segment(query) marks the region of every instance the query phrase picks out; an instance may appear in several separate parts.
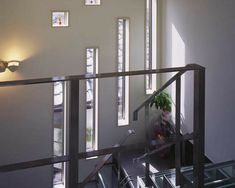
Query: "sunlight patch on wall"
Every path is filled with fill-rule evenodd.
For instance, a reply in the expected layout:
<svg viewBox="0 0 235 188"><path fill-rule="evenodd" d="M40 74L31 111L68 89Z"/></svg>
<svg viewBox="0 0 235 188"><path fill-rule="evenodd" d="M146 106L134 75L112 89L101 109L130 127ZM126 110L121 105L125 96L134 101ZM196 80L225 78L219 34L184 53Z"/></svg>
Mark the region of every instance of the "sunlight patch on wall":
<svg viewBox="0 0 235 188"><path fill-rule="evenodd" d="M185 62L185 44L182 38L176 28L174 24L172 24L172 67L181 67L186 65ZM183 116L184 118L185 114L185 77L184 74L181 78L181 113ZM175 99L176 92L175 83L172 87L172 100L175 101L176 97ZM173 105L172 111L172 115L175 116L175 108ZM174 75L173 73L172 75Z"/></svg>

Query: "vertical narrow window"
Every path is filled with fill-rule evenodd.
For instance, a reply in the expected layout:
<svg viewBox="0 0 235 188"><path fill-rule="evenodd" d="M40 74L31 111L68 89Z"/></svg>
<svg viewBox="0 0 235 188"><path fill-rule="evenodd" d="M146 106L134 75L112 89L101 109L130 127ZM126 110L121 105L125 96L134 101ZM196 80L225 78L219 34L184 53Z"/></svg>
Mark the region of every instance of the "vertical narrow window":
<svg viewBox="0 0 235 188"><path fill-rule="evenodd" d="M85 0L85 5L100 5L101 4L101 0Z"/></svg>
<svg viewBox="0 0 235 188"><path fill-rule="evenodd" d="M118 21L118 72L130 71L129 70L129 19L123 18L119 18ZM118 98L118 126L122 126L130 124L129 123L129 77L123 77L118 77L118 84L117 82L118 88L118 94L117 92Z"/></svg>
<svg viewBox="0 0 235 188"><path fill-rule="evenodd" d="M98 148L98 80L96 79L87 79L86 82L86 151L90 151L95 150ZM98 72L98 48L87 48L86 51L86 73L89 74L97 74Z"/></svg>
<svg viewBox="0 0 235 188"><path fill-rule="evenodd" d="M66 111L65 104L65 84L62 82L55 82L54 85L54 93L53 114L53 151L54 157L62 156L66 154L66 127L65 129L66 124L65 111ZM65 188L65 163L58 163L53 165L53 170L54 174L53 178L54 188Z"/></svg>
<svg viewBox="0 0 235 188"><path fill-rule="evenodd" d="M145 38L146 36L145 43L145 69L148 70L152 70L157 68L157 0L146 0L146 14L145 18L146 22L145 31ZM145 80L146 90L146 94L152 94L156 89L156 74L148 74L150 75L146 75Z"/></svg>

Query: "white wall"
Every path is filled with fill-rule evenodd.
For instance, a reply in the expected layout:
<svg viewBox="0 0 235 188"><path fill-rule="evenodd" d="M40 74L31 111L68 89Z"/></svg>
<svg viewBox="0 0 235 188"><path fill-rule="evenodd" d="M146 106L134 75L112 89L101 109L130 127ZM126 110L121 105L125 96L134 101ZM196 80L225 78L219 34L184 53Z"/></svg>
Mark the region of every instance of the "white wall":
<svg viewBox="0 0 235 188"><path fill-rule="evenodd" d="M234 20L235 14L234 10L235 4L235 0L165 0L163 3L163 26L163 58L164 66L170 66L175 59L183 60L177 57L172 57L172 30L173 23L185 46L185 64L196 63L206 67L206 154L212 161L216 162L235 159L234 144L234 119L235 113L233 109L235 104L234 98L235 90L233 85L235 64L234 63L235 55L234 51L235 47L235 27ZM192 96L192 76L186 75L186 87L189 86L189 90L186 89L185 96L186 122L187 126L183 130L190 131L192 127L192 104L190 100ZM183 55L182 50L179 54ZM179 64L183 64L180 60Z"/></svg>
<svg viewBox="0 0 235 188"><path fill-rule="evenodd" d="M44 0L39 1L21 0L14 0L14 2L6 0L1 0L0 5L0 22L1 26L0 33L0 59L5 60L18 59L23 61L17 72L13 73L8 71L0 74L0 81L57 76L85 74L85 48L93 46L99 47L100 57L100 61L99 68L100 72L107 72L116 71L117 46L116 39L117 24L116 23L118 17L130 17L130 70L139 70L144 68L144 0L102 0L102 6L88 7L84 6L83 0L71 0L67 1L63 0L52 1ZM0 161L0 165L15 162L37 159L44 157L50 157L52 154L52 115L52 86L49 84L30 87L30 86L0 89L0 97L1 101L0 110L0 117L1 121L0 132L0 146L1 150ZM136 123L131 126L121 128L117 128L116 119L116 87L115 89L116 79L109 80L105 79L99 82L99 103L101 104L99 108L99 131L100 135L99 140L99 148L109 147L117 142L127 129L132 128L137 128L140 136L143 132L140 123ZM10 177L8 174L0 175L0 187L12 188L17 186L26 188L37 187L50 187L52 183L52 172L50 167L43 168L13 173ZM131 79L130 93L132 97L130 100L130 110L137 106L144 100L144 82L143 78L139 77ZM69 10L70 14L70 28L51 28L51 10ZM85 120L84 111L81 110L80 129L80 151L85 151L85 146L84 140L85 132ZM85 109L85 86L83 82L81 85L81 109ZM89 168L85 164L81 164L81 170L83 173L90 170L93 165Z"/></svg>

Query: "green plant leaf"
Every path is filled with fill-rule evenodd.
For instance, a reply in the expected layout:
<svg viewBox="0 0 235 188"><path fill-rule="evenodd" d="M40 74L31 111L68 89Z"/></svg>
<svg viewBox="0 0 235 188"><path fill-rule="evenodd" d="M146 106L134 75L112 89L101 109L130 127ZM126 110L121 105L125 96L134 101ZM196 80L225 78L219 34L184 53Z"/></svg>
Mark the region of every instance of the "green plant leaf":
<svg viewBox="0 0 235 188"><path fill-rule="evenodd" d="M150 105L152 108L153 104L155 104L155 108L158 109L160 109L164 111L168 111L171 112L172 101L171 97L168 93L164 92L161 92L159 95L155 96L153 100L151 101Z"/></svg>

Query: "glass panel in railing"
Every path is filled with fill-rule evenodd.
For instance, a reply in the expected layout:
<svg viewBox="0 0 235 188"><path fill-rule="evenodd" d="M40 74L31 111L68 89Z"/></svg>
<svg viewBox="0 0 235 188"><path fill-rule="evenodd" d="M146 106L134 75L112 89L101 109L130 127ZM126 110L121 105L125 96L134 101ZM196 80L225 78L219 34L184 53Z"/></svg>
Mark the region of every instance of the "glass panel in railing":
<svg viewBox="0 0 235 188"><path fill-rule="evenodd" d="M114 187L114 188L118 185L117 180L118 180L117 175L117 170L115 165L113 161L113 158L110 154L109 156L105 155L106 156L100 156L96 158L89 158L82 160L79 161L79 178L80 186L84 186L84 187L88 188L96 186L104 188L107 187Z"/></svg>
<svg viewBox="0 0 235 188"><path fill-rule="evenodd" d="M0 187L5 188L17 188L15 187L24 188L32 188L30 187L39 188L52 188L53 180L53 175L52 166L50 165L51 166L36 167L36 168L21 170L10 172L5 172L0 174ZM59 185L58 188L60 188Z"/></svg>
<svg viewBox="0 0 235 188"><path fill-rule="evenodd" d="M1 141L0 146L1 150L0 161L0 166L4 165L30 161L30 164L34 164L36 159L37 160L48 158L59 157L66 154L66 123L67 117L65 116L66 112L66 93L65 84L61 82L54 83L9 87L0 87L0 99L1 103L0 110L0 117L1 121L0 134ZM66 169L66 165L63 163L59 163L50 166L21 170L9 173L1 173L0 187L6 187L10 188L17 187L47 187L62 188L65 183Z"/></svg>
<svg viewBox="0 0 235 188"><path fill-rule="evenodd" d="M0 108L1 114L0 112L1 125L0 129L1 145L2 151L0 157L1 164L6 164L20 162L28 160L39 159L39 158L52 156L53 134L52 124L53 120L53 91L52 84L40 84L36 85L21 86L9 87L4 87L0 88L1 96L0 97L1 104Z"/></svg>
<svg viewBox="0 0 235 188"><path fill-rule="evenodd" d="M170 115L165 121L166 125L161 122L162 111L153 103L151 107L152 100L145 104L142 104L151 96L146 94L144 84L144 75L139 76L129 76L128 96L122 91L126 88L118 89L118 78L106 78L95 81L96 85L90 94L87 91L87 81L82 81L80 85L80 101L79 152L90 152L98 150L107 151L102 149L124 146L121 150L120 154L115 153L109 156L112 161L118 168L118 172L120 176L116 175L123 184L129 184L133 186L137 186L137 176L142 176L145 174L146 162L149 161L150 174L167 169L174 168L174 148L172 143L165 146L170 136L174 135L174 125ZM91 157L84 157L88 159L79 160L79 182L84 181L94 169L102 163L102 157L94 155ZM93 96L92 105L86 100L88 95ZM136 110L138 118L134 120ZM121 116L120 113L127 113ZM121 103L122 108L118 108ZM120 98L126 98L122 101Z"/></svg>
<svg viewBox="0 0 235 188"><path fill-rule="evenodd" d="M190 106L191 109L189 117L186 118L187 113L185 109L185 103L176 103L175 93L173 90L174 86L167 87L158 92L156 96L146 95L144 84L144 75L140 76L129 76L127 84L123 84L121 89L118 78L105 78L88 82L94 84L92 91L88 92L87 87L88 81L81 82L80 95L80 101L79 152L88 152L89 154L93 151L102 150L102 152L109 154L105 149L109 148L111 153L114 152L114 148L121 146L126 146L121 148L120 152L113 155L110 154L118 167L120 173L125 174L119 177L119 181L124 181L124 177L128 177L133 186L137 186L137 176L142 177L147 173L146 179L150 178L155 174L164 170L173 169L176 167L176 159L180 159L181 165L178 167L192 165L193 153L193 146L191 141L193 137L191 128L193 119L191 112L194 106ZM100 164L98 153L92 155L86 155L85 159L89 157L90 163L80 160L80 168L83 178L89 175L93 166ZM167 178L171 184L175 185L175 174L168 174ZM176 135L176 119L178 119L180 129L178 137ZM181 111L176 114L176 106L181 105ZM175 157L176 150L175 146L177 142L180 149ZM181 96L181 101L188 100ZM155 178L153 181L161 180L161 178ZM162 86L157 85L158 89ZM85 172L81 170L85 168Z"/></svg>
<svg viewBox="0 0 235 188"><path fill-rule="evenodd" d="M232 187L235 185L234 178L234 161L227 161L229 162L225 162L214 164L213 163L207 164L205 165L204 178L204 186L207 187ZM188 182L192 184L193 184L194 181L193 176L193 168L189 169L191 170L187 170L183 171L183 175Z"/></svg>

